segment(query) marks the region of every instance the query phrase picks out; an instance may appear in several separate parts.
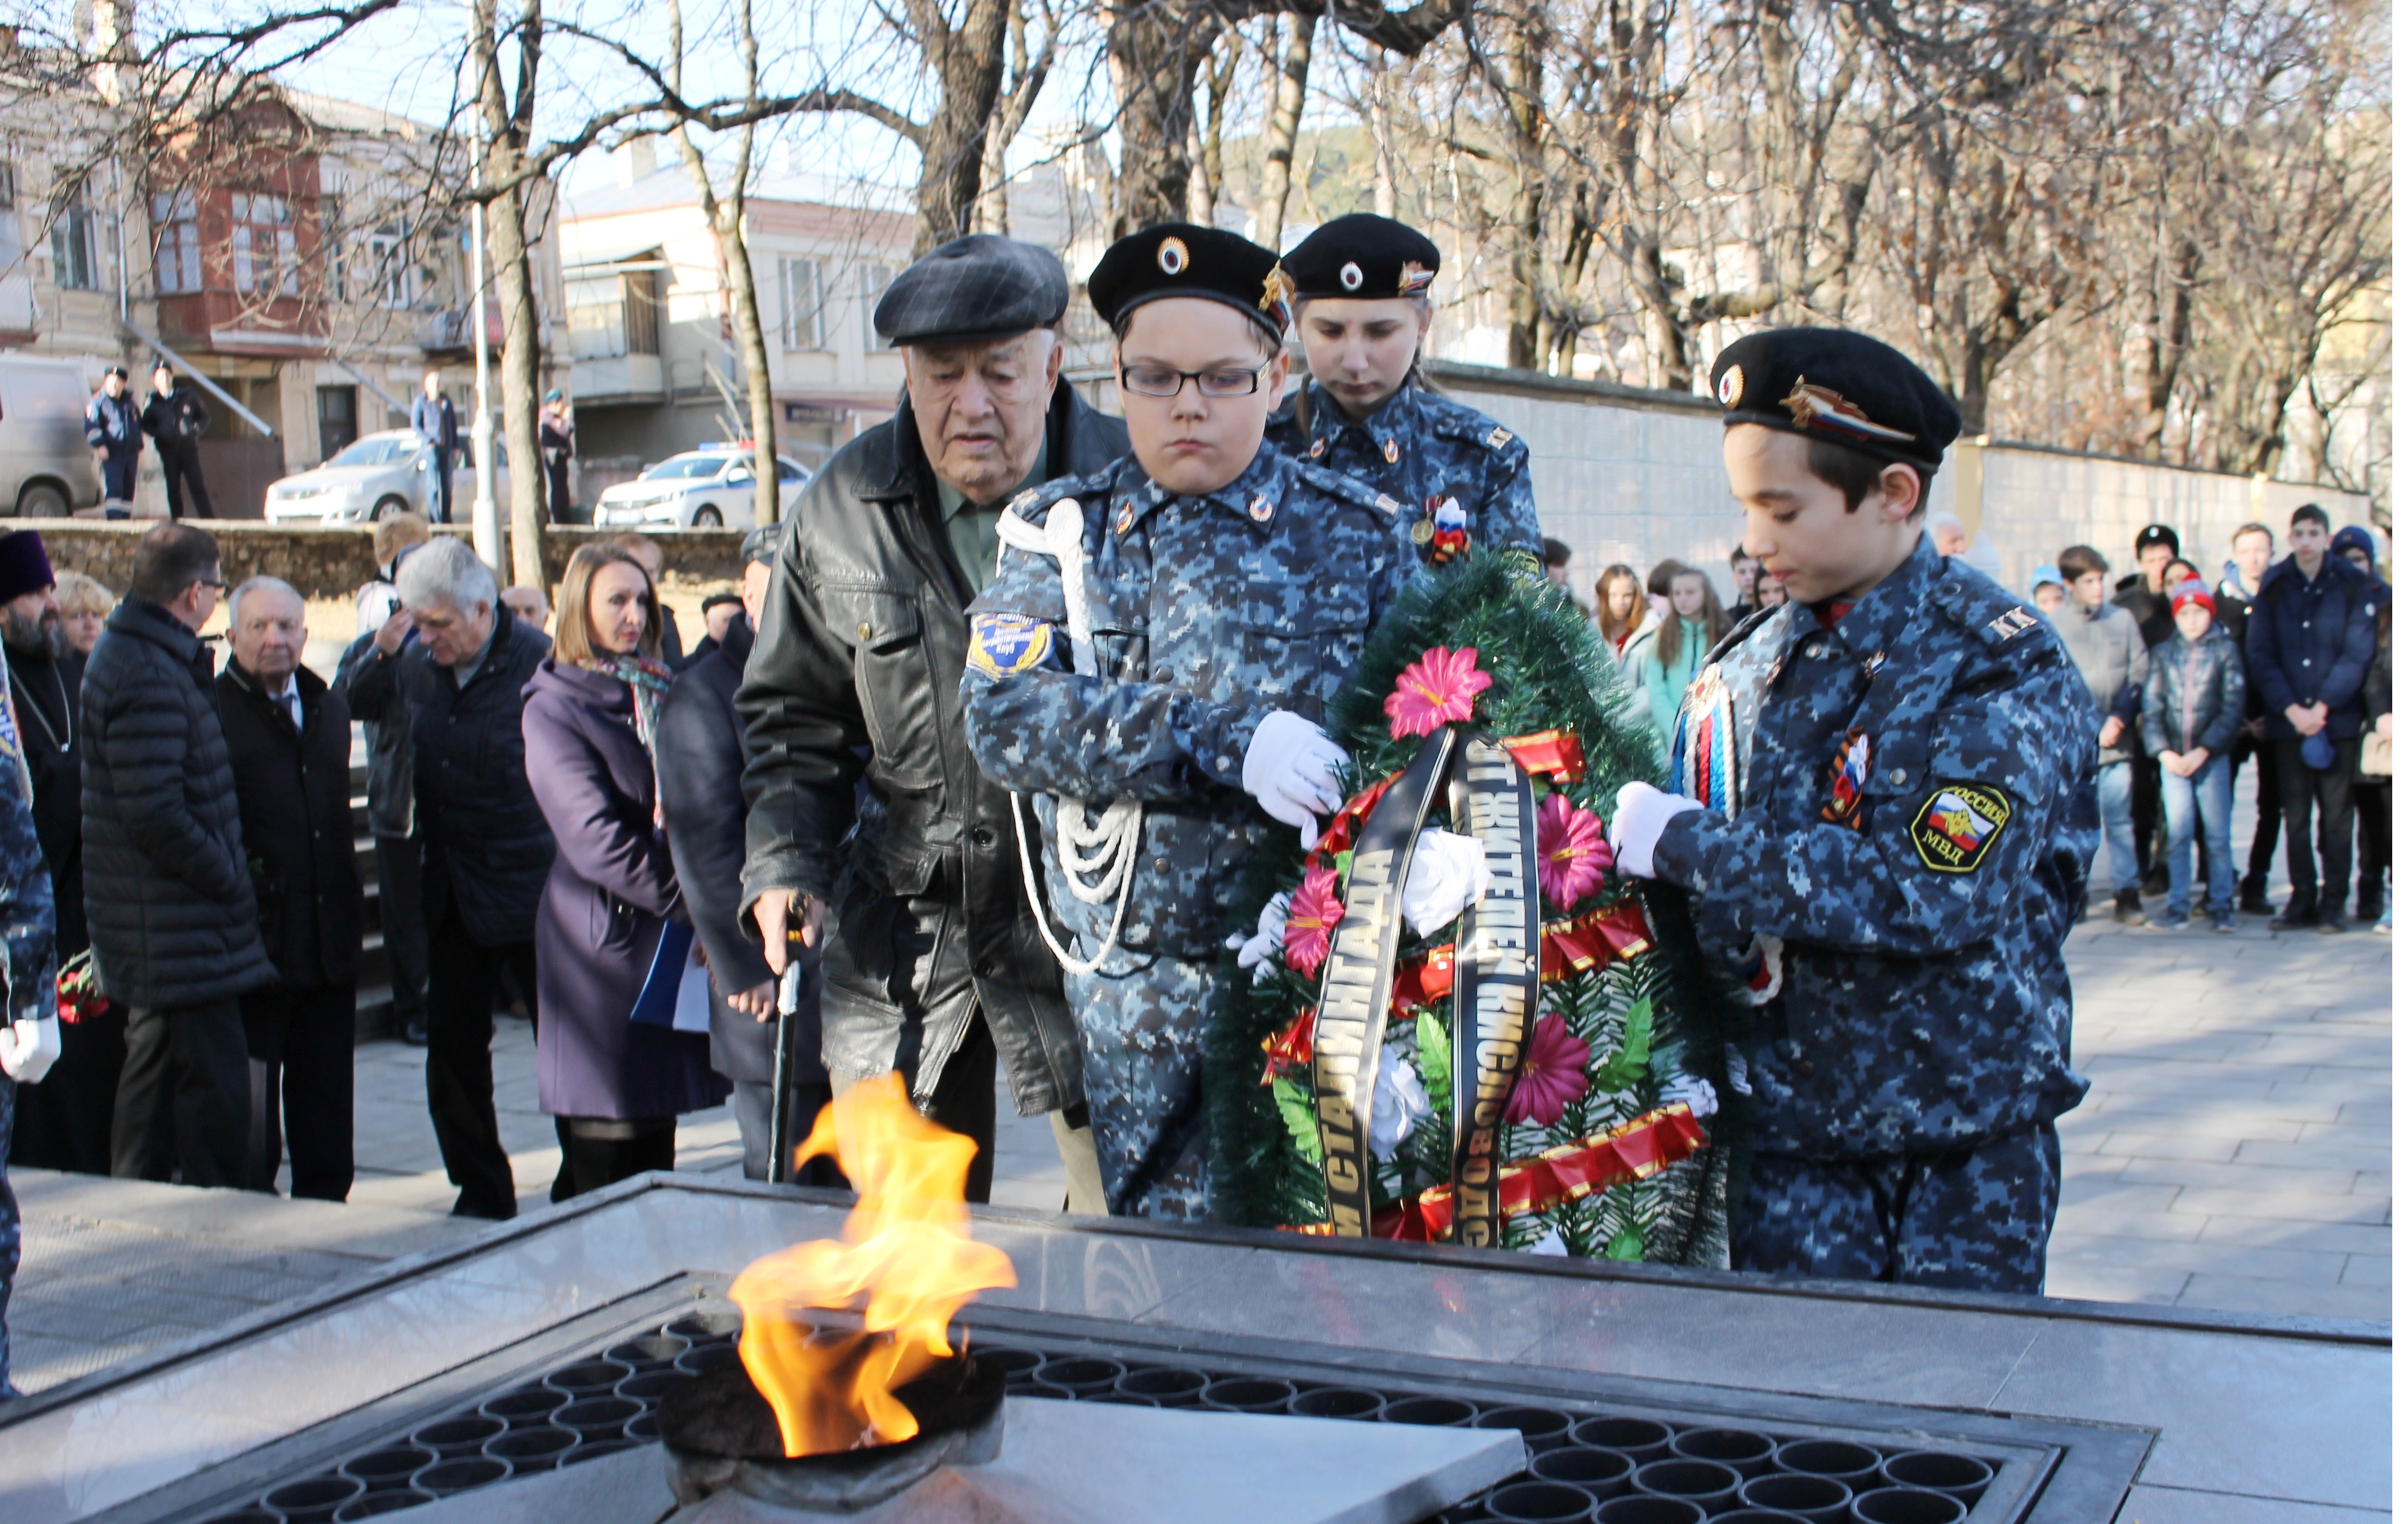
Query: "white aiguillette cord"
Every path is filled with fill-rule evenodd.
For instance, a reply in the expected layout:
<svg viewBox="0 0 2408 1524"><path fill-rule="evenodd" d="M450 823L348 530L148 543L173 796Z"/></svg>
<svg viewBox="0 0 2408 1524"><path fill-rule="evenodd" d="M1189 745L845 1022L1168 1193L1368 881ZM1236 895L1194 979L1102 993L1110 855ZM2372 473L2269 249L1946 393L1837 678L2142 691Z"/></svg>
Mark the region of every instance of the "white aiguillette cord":
<svg viewBox="0 0 2408 1524"><path fill-rule="evenodd" d="M1096 972L1118 943L1127 907L1141 835L1141 806L1134 797L1116 800L1097 817L1082 802L1056 798L1057 849L1071 894L1082 904L1098 904L1118 896L1111 925L1095 958L1081 961L1064 948L1054 937L1037 884L1017 790L1010 794L1024 887L1044 943L1067 972L1082 975ZM996 522L1000 541L1019 549L1053 557L1058 562L1075 673L1084 677L1096 675L1083 576L1083 512L1076 499L1063 498L1053 505L1041 528L1006 509Z"/></svg>

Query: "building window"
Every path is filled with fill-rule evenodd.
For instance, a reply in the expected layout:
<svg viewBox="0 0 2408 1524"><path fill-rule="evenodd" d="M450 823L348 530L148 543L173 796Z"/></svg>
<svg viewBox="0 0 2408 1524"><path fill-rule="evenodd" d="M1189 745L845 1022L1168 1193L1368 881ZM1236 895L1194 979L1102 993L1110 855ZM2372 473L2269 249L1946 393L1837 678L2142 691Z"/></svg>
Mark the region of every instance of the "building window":
<svg viewBox="0 0 2408 1524"><path fill-rule="evenodd" d="M356 386L322 386L317 389L318 420L322 461L331 459L355 441L359 435L358 390Z"/></svg>
<svg viewBox="0 0 2408 1524"><path fill-rule="evenodd" d="M781 329L784 349L791 351L825 349L824 291L823 263L815 259L781 257L779 262L781 311Z"/></svg>
<svg viewBox="0 0 2408 1524"><path fill-rule="evenodd" d="M584 360L609 359L632 354L655 355L659 353L658 314L653 272L644 271L567 278L564 284L572 358Z"/></svg>
<svg viewBox="0 0 2408 1524"><path fill-rule="evenodd" d="M373 293L378 304L389 309L405 310L412 306L415 297L415 272L408 256L408 240L406 225L392 222L377 228L365 242L369 264L363 285Z"/></svg>
<svg viewBox="0 0 2408 1524"><path fill-rule="evenodd" d="M328 192L321 197L320 248L325 256L326 294L331 301L343 302L350 298L347 287L349 272L342 216L342 204L339 192Z"/></svg>
<svg viewBox="0 0 2408 1524"><path fill-rule="evenodd" d="M61 211L51 230L51 250L55 283L64 290L94 291L100 288L97 216L79 194Z"/></svg>
<svg viewBox="0 0 2408 1524"><path fill-rule="evenodd" d="M283 197L236 192L232 198L233 222L232 242L235 288L244 294L298 295L298 275L295 236L290 203Z"/></svg>
<svg viewBox="0 0 2408 1524"><path fill-rule="evenodd" d="M150 212L155 240L154 277L161 294L194 292L202 290L202 264L195 193L190 190L151 195Z"/></svg>
<svg viewBox="0 0 2408 1524"><path fill-rule="evenodd" d="M660 353L659 322L660 304L657 293L657 272L640 271L624 275L622 286L627 353L656 356Z"/></svg>
<svg viewBox="0 0 2408 1524"><path fill-rule="evenodd" d="M861 321L861 341L865 354L878 352L882 342L875 327L874 315L878 301L894 278L892 267L885 264L867 264L857 267L858 290Z"/></svg>

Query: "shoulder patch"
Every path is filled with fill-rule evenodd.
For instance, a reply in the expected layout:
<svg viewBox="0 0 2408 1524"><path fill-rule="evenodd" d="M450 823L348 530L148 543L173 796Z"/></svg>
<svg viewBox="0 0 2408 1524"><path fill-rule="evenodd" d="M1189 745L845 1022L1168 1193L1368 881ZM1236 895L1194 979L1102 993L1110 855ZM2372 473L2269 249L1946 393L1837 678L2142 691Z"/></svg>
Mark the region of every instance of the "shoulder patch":
<svg viewBox="0 0 2408 1524"><path fill-rule="evenodd" d="M1930 795L1908 827L1909 838L1925 867L1941 873L1962 874L1974 872L2013 817L2013 805L2002 791L1989 785L1963 782L1944 784Z"/></svg>
<svg viewBox="0 0 2408 1524"><path fill-rule="evenodd" d="M1989 621L1986 627L1990 634L2001 643L2012 640L2037 627L2040 622L2038 617L2021 605L2016 605Z"/></svg>
<svg viewBox="0 0 2408 1524"><path fill-rule="evenodd" d="M1493 449L1501 449L1514 439L1512 432L1501 425L1498 425L1486 436L1486 444Z"/></svg>
<svg viewBox="0 0 2408 1524"><path fill-rule="evenodd" d="M1050 652L1053 626L1046 622L1013 614L982 613L973 616L968 659L972 667L989 677L999 678L1029 671L1039 665Z"/></svg>

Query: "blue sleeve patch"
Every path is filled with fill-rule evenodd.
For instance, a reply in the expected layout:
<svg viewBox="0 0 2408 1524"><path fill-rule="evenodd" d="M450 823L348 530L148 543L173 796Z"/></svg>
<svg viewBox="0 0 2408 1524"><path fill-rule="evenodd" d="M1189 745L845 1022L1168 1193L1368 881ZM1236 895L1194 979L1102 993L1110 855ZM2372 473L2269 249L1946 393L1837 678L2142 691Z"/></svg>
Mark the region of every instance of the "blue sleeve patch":
<svg viewBox="0 0 2408 1524"><path fill-rule="evenodd" d="M1017 615L999 613L981 613L974 616L968 657L972 668L991 677L1000 678L1033 670L1042 663L1051 651L1053 626L1049 623Z"/></svg>

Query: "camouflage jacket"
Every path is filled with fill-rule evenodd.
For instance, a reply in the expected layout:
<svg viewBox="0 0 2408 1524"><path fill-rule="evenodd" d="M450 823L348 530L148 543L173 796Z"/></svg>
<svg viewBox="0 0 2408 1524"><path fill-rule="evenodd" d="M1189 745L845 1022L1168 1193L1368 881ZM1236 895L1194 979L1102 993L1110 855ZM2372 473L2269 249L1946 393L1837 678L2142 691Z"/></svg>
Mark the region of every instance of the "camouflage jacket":
<svg viewBox="0 0 2408 1524"><path fill-rule="evenodd" d="M1511 431L1468 406L1408 382L1359 424L1349 420L1325 390L1313 382L1271 423L1270 438L1289 453L1365 481L1405 506L1397 522L1420 561L1431 556L1431 531L1416 527L1433 522L1449 498L1461 507L1470 542L1541 554L1541 536L1526 444Z"/></svg>
<svg viewBox="0 0 2408 1524"><path fill-rule="evenodd" d="M31 776L13 701L7 697L5 657L0 655L0 976L5 976L7 1007L0 1023L39 1019L56 1014L55 915L51 881L35 822Z"/></svg>
<svg viewBox="0 0 2408 1524"><path fill-rule="evenodd" d="M1759 1104L1756 1147L1767 1152L1840 1158L1956 1150L2071 1109L2087 1086L2070 1071L2071 990L2062 948L2100 837L2094 782L2096 715L2082 679L2048 623L1987 579L1951 567L1925 538L1912 557L1825 632L1811 608L1792 604L1749 621L1713 654L1767 666L1739 809L1684 814L1667 827L1655 855L1660 876L1691 891L1704 939L1737 951L1759 933L1783 940L1781 990L1761 1011L1747 1068Z"/></svg>
<svg viewBox="0 0 2408 1524"><path fill-rule="evenodd" d="M997 578L972 606L971 649L962 689L969 747L988 777L1039 800L1053 907L1090 955L1111 925L1113 904L1083 904L1064 890L1056 850L1054 796L1103 805L1131 796L1145 805L1142 842L1123 936L1109 972L1140 965L1154 956L1217 958L1230 918L1229 904L1252 852L1276 826L1241 790L1243 758L1260 719L1286 708L1317 721L1359 657L1366 636L1413 568L1389 506L1364 483L1285 457L1267 443L1233 484L1201 498L1174 497L1153 486L1133 456L1096 475L1054 481L1016 500L1008 511L1040 523L1057 500L1075 499L1083 509L1084 584L1094 634L1095 676L1074 674L1060 568L1051 557L1006 547Z"/></svg>

